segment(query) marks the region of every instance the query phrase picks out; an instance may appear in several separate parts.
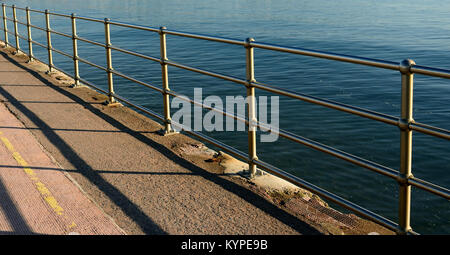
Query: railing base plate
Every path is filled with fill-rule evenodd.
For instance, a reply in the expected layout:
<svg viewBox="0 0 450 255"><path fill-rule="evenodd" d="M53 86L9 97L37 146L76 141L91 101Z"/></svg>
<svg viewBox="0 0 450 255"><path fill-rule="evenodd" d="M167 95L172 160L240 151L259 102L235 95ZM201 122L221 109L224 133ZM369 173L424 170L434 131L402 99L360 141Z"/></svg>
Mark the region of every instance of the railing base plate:
<svg viewBox="0 0 450 255"><path fill-rule="evenodd" d="M174 130L168 132L164 129L160 129L157 133L162 136L168 136L178 134L180 133L178 131L174 131Z"/></svg>
<svg viewBox="0 0 450 255"><path fill-rule="evenodd" d="M111 102L108 100L104 102L103 105L105 105L109 107L116 107L123 106L121 103L117 102ZM76 86L79 87L80 87L80 85Z"/></svg>
<svg viewBox="0 0 450 255"><path fill-rule="evenodd" d="M83 84L79 83L78 84L74 83L72 84L68 87L73 88L80 88L84 87L88 88L90 87ZM104 102L105 106L107 103L108 102Z"/></svg>

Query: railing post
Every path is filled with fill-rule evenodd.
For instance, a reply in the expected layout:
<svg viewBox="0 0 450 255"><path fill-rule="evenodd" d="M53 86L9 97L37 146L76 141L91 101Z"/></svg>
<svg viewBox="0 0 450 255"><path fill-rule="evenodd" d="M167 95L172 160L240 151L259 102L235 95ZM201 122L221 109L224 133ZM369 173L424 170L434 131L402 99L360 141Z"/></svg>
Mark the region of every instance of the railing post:
<svg viewBox="0 0 450 255"><path fill-rule="evenodd" d="M413 176L411 171L412 167L412 131L408 125L413 122L413 73L410 72L410 67L416 63L410 59L402 61L400 64L401 80L401 116L399 126L401 131L400 140L400 168L398 180L399 186L399 225L398 234L406 234L412 230L410 226L411 189L411 187L407 180Z"/></svg>
<svg viewBox="0 0 450 255"><path fill-rule="evenodd" d="M160 48L161 68L162 72L163 94L164 119L165 128L162 134L167 135L176 133L172 128L171 124L170 103L170 98L167 92L170 91L169 85L168 74L168 68L167 63L164 62L168 60L167 58L167 54L166 35L164 30L168 28L165 27L161 27L159 32L160 36Z"/></svg>
<svg viewBox="0 0 450 255"><path fill-rule="evenodd" d="M32 40L31 31L31 23L30 12L29 7L26 7L26 11L27 27L28 40L29 56L29 62L33 61L34 60L33 57L34 57L33 52Z"/></svg>
<svg viewBox="0 0 450 255"><path fill-rule="evenodd" d="M250 178L253 178L255 176L257 167L252 161L257 159L256 148L256 125L257 121L256 114L256 104L255 89L251 83L255 81L254 72L254 49L251 44L251 43L255 41L253 38L247 38L245 46L246 50L246 72L247 86L248 118L249 122L248 131L248 142L249 170Z"/></svg>
<svg viewBox="0 0 450 255"><path fill-rule="evenodd" d="M14 5L12 5L13 19L14 29L14 33L16 45L16 50L14 54L18 54L20 50L20 46L18 32L17 18L16 11L16 6Z"/></svg>
<svg viewBox="0 0 450 255"><path fill-rule="evenodd" d="M9 41L8 42L8 37L7 20L6 11L6 7L4 3L2 3L3 22L4 31L5 41L5 48L8 47Z"/></svg>
<svg viewBox="0 0 450 255"><path fill-rule="evenodd" d="M114 93L113 80L113 76L112 69L113 71L112 62L111 48L110 28L109 20L110 19L106 18L104 19L105 33L106 56L107 70L108 83L109 95L108 93L109 98L107 104L111 104L115 103Z"/></svg>
<svg viewBox="0 0 450 255"><path fill-rule="evenodd" d="M46 9L45 12L46 26L47 40L48 58L48 69L49 67L48 73L51 73L53 70L53 64L52 49L50 24L49 13L48 9Z"/></svg>
<svg viewBox="0 0 450 255"><path fill-rule="evenodd" d="M80 77L79 74L79 69L77 41L77 37L76 20L76 16L73 12L71 15L72 32L73 50L74 74L74 83L72 87L76 87L80 85L79 82Z"/></svg>

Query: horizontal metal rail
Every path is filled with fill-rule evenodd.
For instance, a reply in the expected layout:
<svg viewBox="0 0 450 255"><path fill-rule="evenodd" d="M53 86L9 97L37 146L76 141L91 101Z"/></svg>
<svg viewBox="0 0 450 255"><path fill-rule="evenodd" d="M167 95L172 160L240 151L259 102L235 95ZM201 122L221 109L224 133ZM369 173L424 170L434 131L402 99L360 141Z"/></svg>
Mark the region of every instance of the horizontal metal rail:
<svg viewBox="0 0 450 255"><path fill-rule="evenodd" d="M52 12L48 12L49 16L50 15L56 16L69 18L72 16L69 15L57 13Z"/></svg>
<svg viewBox="0 0 450 255"><path fill-rule="evenodd" d="M22 36L19 34L17 34L18 37L24 40L27 40L27 38Z"/></svg>
<svg viewBox="0 0 450 255"><path fill-rule="evenodd" d="M122 49L118 47L112 45L109 47L113 50L115 50L124 53L135 56L145 59L160 63L161 63L161 60L158 58L153 57L149 56L136 52L129 50Z"/></svg>
<svg viewBox="0 0 450 255"><path fill-rule="evenodd" d="M18 20L15 21L15 22L22 25L27 26L27 24L22 22ZM13 21L14 21L14 20L13 19Z"/></svg>
<svg viewBox="0 0 450 255"><path fill-rule="evenodd" d="M190 130L185 130L185 132L198 138L209 143L222 149L226 152L240 159L241 160L246 160L248 159L248 155L246 153L242 152L231 146L225 144L221 142L203 134L199 132ZM179 126L180 128L184 127L180 124L175 122L171 122L176 126Z"/></svg>
<svg viewBox="0 0 450 255"><path fill-rule="evenodd" d="M450 71L448 70L436 68L429 67L423 66L415 65L410 68L410 71L413 73L431 76L437 77L450 79Z"/></svg>
<svg viewBox="0 0 450 255"><path fill-rule="evenodd" d="M69 72L65 70L55 66L53 68L58 71L71 78L74 78L70 76L72 75L70 74L69 73ZM40 61L43 63L46 63L44 62Z"/></svg>
<svg viewBox="0 0 450 255"><path fill-rule="evenodd" d="M144 107L133 103L126 99L117 95L118 94L114 94L114 97L118 100L123 102L140 110L150 115L151 116L156 118L160 120L160 121L164 121L164 117L159 114Z"/></svg>
<svg viewBox="0 0 450 255"><path fill-rule="evenodd" d="M298 186L306 189L337 204L358 214L365 217L370 219L383 226L391 230L397 230L398 226L399 225L389 220L366 209L361 207L338 196L325 190L310 183L298 177L281 170L269 164L259 160L254 160L254 163L266 171L276 176L286 180Z"/></svg>
<svg viewBox="0 0 450 255"><path fill-rule="evenodd" d="M287 96L296 99L323 106L333 109L357 115L363 117L382 122L392 125L397 126L399 118L384 114L361 108L320 98L303 94L272 86L258 82L253 82L252 85L257 88L280 95Z"/></svg>
<svg viewBox="0 0 450 255"><path fill-rule="evenodd" d="M122 73L115 70L110 71L114 74L126 79L127 79L133 82L140 84L144 86L152 89L157 91L161 93L163 93L163 90L153 85L143 82L132 77L126 75Z"/></svg>
<svg viewBox="0 0 450 255"><path fill-rule="evenodd" d="M104 71L105 71L109 70L107 68L96 64L82 58L78 57L77 59L82 62L91 66L95 67Z"/></svg>
<svg viewBox="0 0 450 255"><path fill-rule="evenodd" d="M258 121L255 125L260 128L279 135L280 136L295 142L305 145L314 149L342 159L354 164L391 178L397 180L399 177L399 172L395 170L368 160L356 156L343 151L338 150L332 147L324 145L310 139L305 138L281 129L275 129L271 125L266 125ZM424 190L435 194L447 199L450 199L450 190L414 177L411 178L411 184ZM249 123L244 117L234 115L217 108L208 106L194 100L184 97L173 91L170 91L169 94L191 103L202 107L203 108L217 112L223 115L245 123L248 127Z"/></svg>
<svg viewBox="0 0 450 255"><path fill-rule="evenodd" d="M266 125L258 121L254 125L264 130L269 130L269 132L277 134L280 136L290 140L307 146L314 149L328 154L365 168L396 180L399 178L399 172L390 168L376 163L336 149L332 147L324 145L320 143L307 138L302 137L287 131L280 129L276 129L270 125ZM215 107L208 106L202 103L183 96L173 91L169 91L168 94L206 109L214 111L228 117L244 123L248 126L250 122L245 117L232 114ZM410 183L413 185L424 189L425 190L448 199L450 198L450 190L444 188L427 182L414 177L414 180Z"/></svg>
<svg viewBox="0 0 450 255"><path fill-rule="evenodd" d="M395 62L366 58L358 57L347 55L330 53L321 51L310 50L306 49L290 47L286 47L272 44L253 42L251 46L258 48L276 51L308 56L338 61L351 63L370 66L387 69L395 70L399 70L399 64Z"/></svg>
<svg viewBox="0 0 450 255"><path fill-rule="evenodd" d="M11 35L15 35L15 33L8 30L7 33Z"/></svg>
<svg viewBox="0 0 450 255"><path fill-rule="evenodd" d="M48 48L48 46L34 40L31 40L32 43L42 47L46 49ZM42 61L40 61L43 63L46 63Z"/></svg>
<svg viewBox="0 0 450 255"><path fill-rule="evenodd" d="M40 30L45 32L47 30L45 28L41 28L41 27L30 24L30 27L33 28Z"/></svg>
<svg viewBox="0 0 450 255"><path fill-rule="evenodd" d="M166 33L170 35L174 35L178 36L191 38L204 40L218 42L230 44L245 46L245 42L244 40L240 40L228 38L219 37L213 36L203 35L191 33L183 32L172 30L165 30L165 34Z"/></svg>
<svg viewBox="0 0 450 255"><path fill-rule="evenodd" d="M442 187L438 185L422 180L413 176L408 181L408 183L416 187L442 197L446 199L450 199L450 190Z"/></svg>
<svg viewBox="0 0 450 255"><path fill-rule="evenodd" d="M80 77L79 79L81 83L90 87L94 89L99 91L104 94L107 95L110 93L105 90L84 79Z"/></svg>
<svg viewBox="0 0 450 255"><path fill-rule="evenodd" d="M38 10L34 9L29 9L30 12L38 13L45 14L45 11ZM26 10L26 8L22 8L16 7L17 9ZM9 7L13 7L11 6L9 6L5 5L5 6Z"/></svg>
<svg viewBox="0 0 450 255"><path fill-rule="evenodd" d="M100 23L104 23L104 20L87 17L81 16L76 16L77 19L81 19L82 20L95 22Z"/></svg>
<svg viewBox="0 0 450 255"><path fill-rule="evenodd" d="M263 43L253 42L251 46L258 48L302 55L321 58L338 61L370 66L386 69L396 70L400 71L401 68L398 62L387 61L368 58L356 57L348 55L331 53L320 51L311 50L299 48L279 46L278 45ZM450 79L450 71L448 70L428 67L422 66L413 65L409 70L410 72L415 73L438 77Z"/></svg>
<svg viewBox="0 0 450 255"><path fill-rule="evenodd" d="M83 84L96 90L103 94L108 94L108 92L102 89L96 85L82 78L79 78L80 80ZM54 69L55 69L60 72L64 74L69 77L74 78L70 73L62 69L55 66ZM45 64L45 61L42 60L34 56L33 55L33 59L38 61L44 64Z"/></svg>
<svg viewBox="0 0 450 255"><path fill-rule="evenodd" d="M248 158L247 154L233 147L228 145L208 136L203 134L200 132L190 130L189 128L184 125L174 121L170 121L172 122L170 123L177 127L181 130L182 129L187 133L196 137L204 141L209 143L222 149L226 152L242 160L247 160Z"/></svg>
<svg viewBox="0 0 450 255"><path fill-rule="evenodd" d="M73 58L73 56L69 54L57 49L53 47L49 48L53 51L58 53L71 59Z"/></svg>
<svg viewBox="0 0 450 255"><path fill-rule="evenodd" d="M290 140L304 145L317 150L328 154L347 161L359 166L363 167L378 173L389 177L397 180L398 175L398 171L389 168L362 158L353 155L339 150L329 146L324 145L320 143L304 137L289 132L287 131L282 130L273 132L277 133L281 136Z"/></svg>
<svg viewBox="0 0 450 255"><path fill-rule="evenodd" d="M450 131L432 126L416 122L414 122L409 125L409 126L411 129L419 132L437 137L443 138L449 140L450 140Z"/></svg>
<svg viewBox="0 0 450 255"><path fill-rule="evenodd" d="M201 69L192 67L175 62L173 61L167 60L163 62L169 65L194 72L214 77L229 81L240 84L246 85L248 82L244 80L234 77L214 72L208 71Z"/></svg>
<svg viewBox="0 0 450 255"><path fill-rule="evenodd" d="M167 93L172 96L176 97L180 99L190 103L194 105L200 106L205 109L211 110L219 113L223 115L224 116L231 118L244 123L248 126L249 125L249 121L243 116L234 115L234 114L223 111L223 109L218 109L220 108L208 106L202 103L191 99L173 91L168 91Z"/></svg>
<svg viewBox="0 0 450 255"><path fill-rule="evenodd" d="M70 73L58 67L54 67L54 69L62 73L68 77L73 78ZM42 63L42 64L46 64L44 63L46 62L41 59L37 57L33 56L33 61L37 61L36 60Z"/></svg>
<svg viewBox="0 0 450 255"><path fill-rule="evenodd" d="M48 50L49 60L49 69L53 68L110 97L110 104L116 99L146 113L164 123L168 133L171 126L180 127L184 132L210 143L239 158L248 162L249 168L253 165L312 192L401 234L416 234L409 226L409 186L413 186L445 198L449 199L450 190L410 175L411 167L407 160L411 157L411 142L407 139L412 130L444 139L450 140L450 131L448 130L416 122L411 118L404 118L412 113L412 104L408 106L408 97L412 100L412 73L450 79L450 70L436 68L417 65L411 61L395 62L293 47L257 42L251 39L242 40L170 30L164 27L158 28L80 16L63 14L46 11L35 10L2 4L5 38L6 45L8 45L8 34L15 35L17 50L20 51L18 39L27 40L30 46L30 59L35 59L45 63L32 55L31 45L35 44ZM256 156L253 132L250 128L250 121L244 116L239 116L185 97L176 92L169 89L167 66L171 66L243 85L247 88L247 95L254 95L254 88L344 112L399 127L401 135L401 145L402 163L399 171L393 169L320 143L285 130L274 128L257 120L251 122L262 130L266 130L289 140L328 154L396 180L399 184L400 190L399 225L321 188L307 182L298 177L260 160ZM402 117L396 117L370 110L284 89L259 82L254 79L253 52L254 48L262 49L356 64L398 71L402 74ZM166 35L170 35L236 45L245 47L247 54L247 78L243 79L186 65L169 60L166 55ZM169 96L177 97L190 103L219 113L225 116L244 123L249 129L249 153L245 153L201 133L193 131L181 124L170 120L170 108L167 100ZM158 33L160 37L161 57L154 57L112 45L110 39L110 25ZM111 50L117 51L140 58L160 63L162 68L163 89L112 69ZM162 93L164 100L164 116L142 106L136 104L116 94L113 89L113 74ZM81 20L100 23L105 25L105 44L77 36L75 20ZM77 52L77 40L105 48L108 67L104 67L79 57ZM109 89L105 90L78 76L78 61L82 62L104 71L108 74ZM72 19L72 34L60 32L51 29L49 25L49 16L58 16ZM73 55L52 47L50 33L73 39ZM71 74L54 66L52 56L53 51L74 60L75 74ZM47 29L30 24L29 12L45 14L47 21ZM42 44L31 39L31 27L47 32L48 45ZM27 23L17 20L15 10L25 10L27 14ZM17 24L28 26L28 39L18 33ZM13 8L14 19L6 17L5 7ZM7 21L14 22L14 33L6 29Z"/></svg>
<svg viewBox="0 0 450 255"><path fill-rule="evenodd" d="M263 90L281 95L286 96L333 109L349 113L395 126L400 126L401 124L399 118L385 114L345 104L308 95L279 88L265 84L257 82L250 83L255 87ZM450 131L443 129L415 122L409 124L410 128L417 131L427 134L446 139L450 140Z"/></svg>
<svg viewBox="0 0 450 255"><path fill-rule="evenodd" d="M120 22L110 21L110 24L113 25L129 28L141 30L153 32L158 32L161 30L159 29L150 27L139 25L131 24Z"/></svg>
<svg viewBox="0 0 450 255"><path fill-rule="evenodd" d="M94 41L90 40L80 37L76 37L77 40L81 41L95 45L105 48L106 46L107 45Z"/></svg>
<svg viewBox="0 0 450 255"><path fill-rule="evenodd" d="M324 145L310 139L299 136L283 130L278 131L274 131L274 133L277 133L281 136L288 139L325 153L344 160L354 164L391 178L399 181L400 176L399 172L395 170L385 166L376 163L339 150L329 146ZM440 196L449 200L450 196L450 190L444 188L437 185L435 185L414 177L410 177L412 178L407 181L411 184L417 187L425 190Z"/></svg>
<svg viewBox="0 0 450 255"><path fill-rule="evenodd" d="M16 9L21 10L26 10L26 8L22 8L22 7L15 6ZM11 7L12 9L12 4L11 6L5 5L7 7Z"/></svg>
<svg viewBox="0 0 450 255"><path fill-rule="evenodd" d="M50 32L55 34L69 38L72 38L72 35L67 34L53 30L49 30Z"/></svg>
<svg viewBox="0 0 450 255"><path fill-rule="evenodd" d="M270 130L268 131L290 140L307 146L314 149L328 154L362 167L391 178L395 180L399 179L399 172L393 169L359 157L320 143L307 138L302 137L287 131L280 129L276 129L273 127L257 121L254 125L264 130ZM202 103L183 96L173 91L169 91L168 94L206 109L214 111L228 117L244 123L248 126L250 122L245 117L232 114L215 107L208 106ZM413 185L421 188L425 190L448 199L450 198L450 190L444 188L427 182L414 177L411 183Z"/></svg>

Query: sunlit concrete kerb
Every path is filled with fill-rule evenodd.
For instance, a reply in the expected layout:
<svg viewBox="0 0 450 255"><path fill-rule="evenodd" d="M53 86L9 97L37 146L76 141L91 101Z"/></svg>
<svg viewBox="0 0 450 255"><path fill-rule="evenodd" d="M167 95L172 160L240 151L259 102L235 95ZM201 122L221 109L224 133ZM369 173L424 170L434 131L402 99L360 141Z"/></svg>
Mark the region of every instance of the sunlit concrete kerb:
<svg viewBox="0 0 450 255"><path fill-rule="evenodd" d="M76 14L72 12L71 16L72 38L72 42L73 48L72 46L73 54L74 76L74 84L70 87L75 88L80 86L79 64L78 47L77 39L78 41L76 22Z"/></svg>
<svg viewBox="0 0 450 255"><path fill-rule="evenodd" d="M412 130L410 129L410 125L413 121L413 74L410 69L416 63L412 60L406 59L399 64L399 68L401 75L401 116L398 125L400 129L400 171L397 179L399 186L399 223L397 233L404 235L410 233L412 230L410 223L411 195L411 186L408 181L412 176Z"/></svg>

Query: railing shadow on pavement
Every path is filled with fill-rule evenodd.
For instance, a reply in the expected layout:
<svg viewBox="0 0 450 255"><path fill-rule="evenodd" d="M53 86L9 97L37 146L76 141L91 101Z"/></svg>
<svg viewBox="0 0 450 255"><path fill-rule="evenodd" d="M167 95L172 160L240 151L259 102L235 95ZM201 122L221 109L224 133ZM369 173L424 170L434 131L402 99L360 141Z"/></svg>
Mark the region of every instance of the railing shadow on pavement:
<svg viewBox="0 0 450 255"><path fill-rule="evenodd" d="M303 234L321 234L319 231L304 222L261 197L248 189L205 170L180 157L164 146L150 139L146 136L131 129L112 117L102 112L79 97L72 93L50 82L39 73L24 66L4 53L0 54L16 65L24 69L52 89L81 105L91 112L118 129L153 148L180 166L198 175L232 193L299 232ZM52 128L13 96L0 86L0 94L35 124L53 145L57 147L70 163L74 165L79 172L95 185L140 226L144 233L149 234L167 234L158 226L135 204L118 189L108 182L79 156Z"/></svg>
<svg viewBox="0 0 450 255"><path fill-rule="evenodd" d="M34 233L19 210L16 205L17 203L14 202L9 193L7 188L4 184L0 175L0 208L9 224L12 228L12 230L4 233L11 234L22 235L24 234L29 235ZM0 236L4 231L0 230Z"/></svg>

